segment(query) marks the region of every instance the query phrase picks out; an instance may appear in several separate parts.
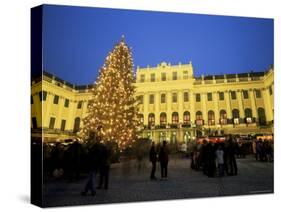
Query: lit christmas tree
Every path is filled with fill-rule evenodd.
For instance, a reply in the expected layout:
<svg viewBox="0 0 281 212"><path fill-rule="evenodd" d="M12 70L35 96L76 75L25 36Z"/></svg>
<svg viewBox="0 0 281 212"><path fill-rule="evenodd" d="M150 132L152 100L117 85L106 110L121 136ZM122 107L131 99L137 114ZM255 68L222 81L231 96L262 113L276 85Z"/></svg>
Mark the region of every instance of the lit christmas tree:
<svg viewBox="0 0 281 212"><path fill-rule="evenodd" d="M123 149L135 141L137 128L140 123L137 118L137 103L134 94L134 88L133 84L134 80L133 73L133 63L130 49L126 44L123 36L122 39L107 56L104 64L100 70L98 78L92 91L93 93L93 99L89 102L88 109L88 115L83 120L83 127L80 132L81 137L86 138L93 133L101 137L102 141L114 141L118 143L119 148Z"/></svg>

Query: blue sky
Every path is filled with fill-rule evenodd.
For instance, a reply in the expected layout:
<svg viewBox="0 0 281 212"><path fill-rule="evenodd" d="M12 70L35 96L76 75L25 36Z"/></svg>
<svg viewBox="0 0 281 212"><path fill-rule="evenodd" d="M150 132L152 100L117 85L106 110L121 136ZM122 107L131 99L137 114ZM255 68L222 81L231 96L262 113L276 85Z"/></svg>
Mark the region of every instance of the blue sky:
<svg viewBox="0 0 281 212"><path fill-rule="evenodd" d="M72 83L77 84L89 84L94 82L98 74L98 70L103 64L108 53L120 39L123 34L127 43L132 49L133 59L135 66L146 67L147 65L154 66L163 61L169 62L173 64L193 62L195 76L215 74L239 73L253 71L263 71L273 64L273 19L251 18L174 13L130 10L106 9L100 8L45 5L43 12L43 66L44 70Z"/></svg>

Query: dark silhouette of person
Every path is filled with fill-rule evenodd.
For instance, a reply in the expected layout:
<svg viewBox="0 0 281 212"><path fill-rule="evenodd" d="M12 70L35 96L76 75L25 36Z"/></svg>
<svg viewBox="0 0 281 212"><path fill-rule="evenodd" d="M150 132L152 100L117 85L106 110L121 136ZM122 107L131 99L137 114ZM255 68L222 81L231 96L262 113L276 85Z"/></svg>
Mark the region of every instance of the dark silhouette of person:
<svg viewBox="0 0 281 212"><path fill-rule="evenodd" d="M201 163L203 167L203 173L204 175L208 175L208 164L209 166L208 156L209 152L208 154L209 149L208 145L208 141L204 139L203 141L203 145L202 145L200 153L201 157Z"/></svg>
<svg viewBox="0 0 281 212"><path fill-rule="evenodd" d="M107 146L103 143L101 143L100 146L100 173L99 186L96 188L100 189L105 188L103 189L108 189L109 177L110 166L111 160L111 149L107 144Z"/></svg>
<svg viewBox="0 0 281 212"><path fill-rule="evenodd" d="M150 162L152 163L152 166L150 178L152 180L156 180L155 174L156 168L157 157L157 153L155 148L155 144L153 141L152 143L149 155Z"/></svg>
<svg viewBox="0 0 281 212"><path fill-rule="evenodd" d="M207 161L207 176L210 177L214 177L215 175L216 168L215 161L216 157L215 152L215 148L214 144L209 142L206 147L207 148L206 152L207 156L206 155Z"/></svg>
<svg viewBox="0 0 281 212"><path fill-rule="evenodd" d="M90 169L90 173L88 179L88 180L85 186L84 191L81 192L81 195L85 196L88 192L89 191L90 191L92 196L94 196L96 193L96 176L100 166L100 162L101 154L99 142L95 141L93 145L90 148L89 153Z"/></svg>
<svg viewBox="0 0 281 212"><path fill-rule="evenodd" d="M237 175L238 169L237 171L237 166L236 159L235 155L237 151L237 144L235 143L233 138L232 135L230 135L228 141L228 149L227 154L228 152L228 157L229 173L227 174L232 175Z"/></svg>
<svg viewBox="0 0 281 212"><path fill-rule="evenodd" d="M81 161L82 147L78 140L74 140L74 141L70 146L67 151L67 156L68 178L70 182L74 180L77 180L77 182L80 178L80 169Z"/></svg>
<svg viewBox="0 0 281 212"><path fill-rule="evenodd" d="M163 179L167 179L168 169L169 153L168 146L167 148L166 141L163 141L163 143L160 149L159 155L159 159L161 168L161 178Z"/></svg>

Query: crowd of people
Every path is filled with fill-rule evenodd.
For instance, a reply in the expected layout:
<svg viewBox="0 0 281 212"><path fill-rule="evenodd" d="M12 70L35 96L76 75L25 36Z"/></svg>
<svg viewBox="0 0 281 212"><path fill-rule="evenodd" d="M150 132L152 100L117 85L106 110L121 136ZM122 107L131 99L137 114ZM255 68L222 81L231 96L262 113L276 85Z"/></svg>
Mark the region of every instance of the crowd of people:
<svg viewBox="0 0 281 212"><path fill-rule="evenodd" d="M258 140L253 142L252 145L253 152L257 161L268 162L273 162L273 148L274 150L273 141L271 140L266 140L266 138L263 142L262 139L260 139Z"/></svg>
<svg viewBox="0 0 281 212"><path fill-rule="evenodd" d="M105 145L104 143L97 141L93 141L91 146L89 150L89 160L91 163L90 172L84 189L81 193L81 195L85 196L89 191L93 197L96 193L96 189L101 189L103 188L107 190L108 189L109 179L109 174L111 161L110 160L111 155L111 151L108 145ZM99 183L97 187L96 186L96 177L99 173L100 177L99 178Z"/></svg>
<svg viewBox="0 0 281 212"><path fill-rule="evenodd" d="M149 159L152 164L152 166L150 178L151 180L155 180L157 179L155 175L157 161L161 162L160 163L161 173L161 179L163 180L167 180L168 178L168 170L169 154L169 150L167 146L167 142L165 141L163 141L162 145L160 148L156 148L154 142L152 142L151 148L149 154Z"/></svg>
<svg viewBox="0 0 281 212"><path fill-rule="evenodd" d="M50 152L47 147L42 148L46 151L43 156L47 158L44 162L44 167L46 174L56 178L63 176L71 182L80 180L80 172L88 173L88 178L84 187L81 193L83 196L89 194L96 195L96 189L108 189L109 185L109 175L111 162L113 153L112 146L106 145L97 138L90 141L87 147L83 146L78 140L74 140L65 145L61 143L56 143ZM269 140L262 141L261 139L246 143L230 135L226 135L225 142L215 143L204 140L201 144L197 143L191 154L191 168L195 170L202 170L203 174L209 177L222 177L227 175L232 176L238 174L238 169L236 161L236 157L245 157L249 149L254 154L257 161L264 161L273 162L273 141ZM149 160L151 164L150 180L157 180L156 175L156 166L158 161L160 165L160 172L161 180L168 180L168 167L170 150L166 141L156 144L152 142L149 150L150 143L149 142L145 154L149 153ZM143 154L135 154L138 161L138 156ZM139 149L137 145L136 149Z"/></svg>
<svg viewBox="0 0 281 212"><path fill-rule="evenodd" d="M208 142L207 140L203 140L203 142L201 145L197 145L197 150L192 152L191 159L191 168L197 170L202 170L205 175L209 177L214 177L218 176L221 177L225 175L238 175L238 169L236 161L236 155L238 151L238 143L234 139L232 135L228 135L225 142L217 143Z"/></svg>
<svg viewBox="0 0 281 212"><path fill-rule="evenodd" d="M273 162L273 140L252 140L249 142L244 142L230 134L226 136L225 142L215 143L209 142L204 139L202 144L197 144L194 150L191 155L191 168L195 170L202 170L204 174L210 177L214 177L218 176L221 177L226 175L230 175L230 176L238 174L238 169L236 161L236 158L245 158L247 154L254 154L257 161L264 161Z"/></svg>
<svg viewBox="0 0 281 212"><path fill-rule="evenodd" d="M113 154L112 145L101 142L96 138L87 143L89 145L83 145L76 139L68 141L64 143L58 143L46 146L43 148L46 154L44 154L44 173L45 179L58 179L62 178L66 180L70 183L75 181L79 181L81 173L85 174L88 173L88 179L86 184L81 193L81 195L85 195L89 192L93 197L96 193L96 189L108 189L109 181L109 176L110 166ZM99 182L95 182L98 177Z"/></svg>

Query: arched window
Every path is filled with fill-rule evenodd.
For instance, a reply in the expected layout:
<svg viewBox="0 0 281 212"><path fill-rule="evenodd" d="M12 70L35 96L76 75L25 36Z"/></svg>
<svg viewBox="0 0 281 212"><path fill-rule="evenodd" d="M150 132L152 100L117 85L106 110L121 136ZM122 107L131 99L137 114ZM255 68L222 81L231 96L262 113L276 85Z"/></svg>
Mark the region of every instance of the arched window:
<svg viewBox="0 0 281 212"><path fill-rule="evenodd" d="M185 111L183 115L183 123L186 124L190 124L190 113L191 112Z"/></svg>
<svg viewBox="0 0 281 212"><path fill-rule="evenodd" d="M154 126L155 124L155 115L152 113L150 113L148 117L148 125L150 126Z"/></svg>
<svg viewBox="0 0 281 212"><path fill-rule="evenodd" d="M237 109L233 109L232 112L233 123L235 124L239 124L239 110Z"/></svg>
<svg viewBox="0 0 281 212"><path fill-rule="evenodd" d="M262 125L266 125L266 117L264 108L260 108L262 107L258 108L258 116L259 124Z"/></svg>
<svg viewBox="0 0 281 212"><path fill-rule="evenodd" d="M214 111L210 110L209 112L208 110L208 125L215 125L215 116Z"/></svg>
<svg viewBox="0 0 281 212"><path fill-rule="evenodd" d="M166 125L167 119L166 113L162 112L160 115L160 125L163 125L161 126Z"/></svg>
<svg viewBox="0 0 281 212"><path fill-rule="evenodd" d="M245 117L250 117L251 119L252 115L252 110L250 108L246 108L244 112L245 112Z"/></svg>
<svg viewBox="0 0 281 212"><path fill-rule="evenodd" d="M227 124L227 115L226 111L222 109L221 111L220 109L220 124L225 125L223 124Z"/></svg>
<svg viewBox="0 0 281 212"><path fill-rule="evenodd" d="M201 111L197 111L196 114L196 118L197 120L201 120L202 118L202 112Z"/></svg>
<svg viewBox="0 0 281 212"><path fill-rule="evenodd" d="M75 133L79 131L80 129L80 117L76 117L74 122L74 126L73 131Z"/></svg>
<svg viewBox="0 0 281 212"><path fill-rule="evenodd" d="M233 108L232 113L233 118L239 118L239 110L238 109L234 109Z"/></svg>
<svg viewBox="0 0 281 212"><path fill-rule="evenodd" d="M172 115L172 124L177 124L179 121L179 117L177 112L173 112Z"/></svg>
<svg viewBox="0 0 281 212"><path fill-rule="evenodd" d="M250 108L246 108L244 111L245 115L245 120L247 124L252 123L252 110Z"/></svg>
<svg viewBox="0 0 281 212"><path fill-rule="evenodd" d="M201 111L197 111L196 114L196 125L203 125L203 119L202 112Z"/></svg>

